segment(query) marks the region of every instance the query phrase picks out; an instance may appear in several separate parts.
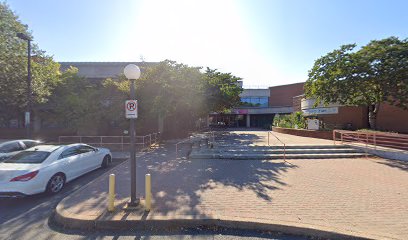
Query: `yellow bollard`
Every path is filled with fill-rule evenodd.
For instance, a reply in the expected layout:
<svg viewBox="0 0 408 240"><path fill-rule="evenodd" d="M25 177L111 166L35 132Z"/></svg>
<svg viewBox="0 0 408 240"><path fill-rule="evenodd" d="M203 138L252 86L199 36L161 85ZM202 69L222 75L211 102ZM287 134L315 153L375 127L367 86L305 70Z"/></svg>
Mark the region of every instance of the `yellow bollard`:
<svg viewBox="0 0 408 240"><path fill-rule="evenodd" d="M115 174L110 174L109 177L109 185L108 202L108 211L110 212L114 211L114 207L115 193Z"/></svg>
<svg viewBox="0 0 408 240"><path fill-rule="evenodd" d="M146 174L145 177L145 201L146 211L150 211L151 209L151 176L150 174Z"/></svg>

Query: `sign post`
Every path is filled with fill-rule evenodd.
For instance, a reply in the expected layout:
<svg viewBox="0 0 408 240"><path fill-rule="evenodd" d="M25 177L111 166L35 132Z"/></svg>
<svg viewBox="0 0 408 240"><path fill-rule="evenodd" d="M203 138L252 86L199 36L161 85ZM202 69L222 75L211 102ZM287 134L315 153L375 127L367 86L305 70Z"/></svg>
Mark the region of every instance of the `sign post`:
<svg viewBox="0 0 408 240"><path fill-rule="evenodd" d="M130 161L130 165L131 185L130 183L131 193L130 200L127 205L127 209L132 209L136 208L139 204L139 200L136 196L136 139L136 135L135 120L137 117L137 101L135 100L129 100L125 102L126 118L130 118L130 155L131 157ZM139 67L133 64L128 64L124 69L124 73L126 78L130 80L130 98L135 99L135 80L140 78L140 71Z"/></svg>

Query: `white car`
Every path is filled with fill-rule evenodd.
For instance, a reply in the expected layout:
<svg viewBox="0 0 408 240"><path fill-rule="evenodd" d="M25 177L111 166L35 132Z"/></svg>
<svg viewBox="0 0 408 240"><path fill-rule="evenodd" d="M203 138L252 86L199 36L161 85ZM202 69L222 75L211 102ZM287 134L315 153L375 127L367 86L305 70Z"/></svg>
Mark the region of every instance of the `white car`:
<svg viewBox="0 0 408 240"><path fill-rule="evenodd" d="M47 192L53 194L61 191L66 183L86 173L101 167L106 167L112 162L112 156L109 149L101 148L97 148L84 144L73 144L64 146L48 145L39 145L21 152L9 158L0 164L0 197L22 197L27 195L31 195L43 192Z"/></svg>
<svg viewBox="0 0 408 240"><path fill-rule="evenodd" d="M0 162L1 162L14 155L24 150L40 144L41 144L41 141L36 140L24 139L22 140L15 140L4 142L0 144Z"/></svg>

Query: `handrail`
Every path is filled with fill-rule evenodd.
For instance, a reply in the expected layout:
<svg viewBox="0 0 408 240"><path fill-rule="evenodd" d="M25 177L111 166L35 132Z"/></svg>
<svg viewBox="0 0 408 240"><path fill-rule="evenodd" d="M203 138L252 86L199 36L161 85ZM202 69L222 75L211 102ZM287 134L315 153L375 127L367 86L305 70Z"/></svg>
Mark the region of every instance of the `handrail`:
<svg viewBox="0 0 408 240"><path fill-rule="evenodd" d="M178 145L186 142L192 140L189 138L187 139L186 139L177 143L176 144L176 160L178 157Z"/></svg>
<svg viewBox="0 0 408 240"><path fill-rule="evenodd" d="M106 145L121 145L121 147L122 151L124 149L124 145L130 145L130 142L125 142L124 139L128 139L131 137L129 136L98 136L81 135L77 136L59 136L58 139L58 143L60 144L63 142L62 139L71 138L78 138L80 143L84 143L92 145L97 145L101 146ZM136 136L135 135L136 139L141 139L141 142L135 142L135 145L143 145L143 149L146 148L146 144L148 144L147 148L148 147L149 147L153 144L157 143L159 139L159 132L155 133L153 133L146 135L140 136ZM109 142L104 141L105 138L112 139L117 139L117 141ZM83 140L88 138L95 139L95 140L91 141L85 141ZM71 141L64 141L67 143L73 142ZM147 141L146 137L150 139ZM99 140L95 141L97 138Z"/></svg>
<svg viewBox="0 0 408 240"><path fill-rule="evenodd" d="M357 134L357 138L356 142L358 142L364 144L365 144L366 148L365 146L365 156L367 159L368 155L368 145L367 147L368 141L364 142L363 140L360 140L359 134ZM347 139L348 135L349 136L354 139L354 137L349 133L344 133L342 139L344 139L342 140Z"/></svg>
<svg viewBox="0 0 408 240"><path fill-rule="evenodd" d="M215 142L215 135L214 131L210 131L210 133L212 136L212 141L211 141L213 145Z"/></svg>
<svg viewBox="0 0 408 240"><path fill-rule="evenodd" d="M341 130L336 129L332 131L346 133L351 133L368 134L380 136L389 136L401 138L407 138L408 140L408 135L406 134L395 133L385 132L379 132L371 131L373 132L367 131L359 131Z"/></svg>
<svg viewBox="0 0 408 240"><path fill-rule="evenodd" d="M277 140L283 144L284 148L284 160L286 163L286 144L277 137L272 131L268 131L268 146L270 146L270 143L269 138L270 134L274 136Z"/></svg>
<svg viewBox="0 0 408 240"><path fill-rule="evenodd" d="M355 142L361 143L365 144L366 150L367 152L368 147L374 147L374 149L377 149L377 146L395 148L395 149L408 150L408 135L404 134L389 133L369 132L354 131L340 130L333 130L333 140L335 145L336 141L340 141L342 145L344 142L351 143L351 144ZM339 135L339 138L336 136Z"/></svg>
<svg viewBox="0 0 408 240"><path fill-rule="evenodd" d="M190 138L189 138L186 139L176 143L176 160L178 157L178 150L179 150L178 148L179 144L182 144L187 142L191 140L191 138L192 137L194 136L190 136ZM211 136L210 135L209 139L210 141L212 136L212 144L214 144L215 140L215 138L214 131L210 131L209 133Z"/></svg>

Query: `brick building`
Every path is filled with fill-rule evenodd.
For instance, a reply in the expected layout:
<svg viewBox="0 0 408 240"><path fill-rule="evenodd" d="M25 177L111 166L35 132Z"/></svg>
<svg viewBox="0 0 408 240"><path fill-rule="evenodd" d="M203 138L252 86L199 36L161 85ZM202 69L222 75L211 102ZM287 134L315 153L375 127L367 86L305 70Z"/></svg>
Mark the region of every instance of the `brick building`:
<svg viewBox="0 0 408 240"><path fill-rule="evenodd" d="M357 129L368 128L368 109L364 106L344 106L336 103L325 105L314 106L315 101L312 99L305 99L303 93L303 83L296 83L287 85L272 87L271 88L270 106L283 105L288 105L290 102L293 109L293 112L302 111L304 115L310 118L316 118L320 120L323 128L330 129ZM377 115L377 130L390 131L404 133L408 133L408 111L385 103L380 105L380 109Z"/></svg>
<svg viewBox="0 0 408 240"><path fill-rule="evenodd" d="M271 106L292 107L293 107L293 97L301 95L304 93L304 82L300 82L302 83L297 83L285 85L271 87L269 88L270 92L269 105Z"/></svg>
<svg viewBox="0 0 408 240"><path fill-rule="evenodd" d="M290 114L293 110L291 104L279 104L271 105L270 99L273 98L270 89L266 88L262 89L245 89L245 87L240 95L241 101L241 105L233 109L228 113L218 114L220 113L211 113L209 116L209 121L210 125L216 126L218 125L232 127L252 127L269 128L273 121L275 114Z"/></svg>

